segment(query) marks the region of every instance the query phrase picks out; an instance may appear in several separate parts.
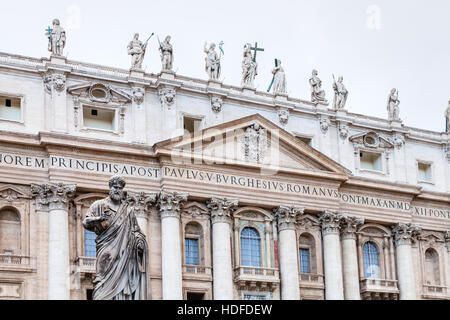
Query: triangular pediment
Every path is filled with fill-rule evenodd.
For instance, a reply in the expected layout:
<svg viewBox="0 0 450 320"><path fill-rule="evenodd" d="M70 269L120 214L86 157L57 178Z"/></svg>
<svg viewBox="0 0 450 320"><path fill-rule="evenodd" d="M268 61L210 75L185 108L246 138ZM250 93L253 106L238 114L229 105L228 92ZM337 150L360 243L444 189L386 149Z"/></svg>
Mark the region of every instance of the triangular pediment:
<svg viewBox="0 0 450 320"><path fill-rule="evenodd" d="M14 201L18 199L25 198L30 198L30 195L25 192L22 190L14 186L8 185L4 186L0 186L0 199L3 199L7 201Z"/></svg>
<svg viewBox="0 0 450 320"><path fill-rule="evenodd" d="M345 181L350 171L318 151L297 139L291 134L260 115L256 114L203 130L194 134L182 136L158 143L154 146L154 150L157 155L170 157L172 161L183 163L187 160L210 165L234 165L243 167L258 168L263 170L290 173L295 173L311 175L321 175L326 174Z"/></svg>
<svg viewBox="0 0 450 320"><path fill-rule="evenodd" d="M394 148L393 143L386 137L380 134L373 131L369 131L367 132L359 133L349 137L349 141L356 145L368 148L379 149L383 149Z"/></svg>

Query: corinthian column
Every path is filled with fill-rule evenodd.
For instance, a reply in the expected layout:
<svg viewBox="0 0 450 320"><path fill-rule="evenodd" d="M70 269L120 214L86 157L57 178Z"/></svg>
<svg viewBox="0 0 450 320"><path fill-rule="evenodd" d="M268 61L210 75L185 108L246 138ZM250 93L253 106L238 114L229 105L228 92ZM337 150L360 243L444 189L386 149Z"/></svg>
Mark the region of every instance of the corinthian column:
<svg viewBox="0 0 450 320"><path fill-rule="evenodd" d="M207 206L211 211L212 234L213 277L213 292L214 300L233 300L233 275L231 256L231 217L238 204L238 200L233 199L219 198L213 197L207 204Z"/></svg>
<svg viewBox="0 0 450 320"><path fill-rule="evenodd" d="M416 300L416 290L414 272L411 243L419 235L421 230L419 227L411 224L399 223L393 227L394 240L396 247L396 258L398 282L400 292L399 296L400 300Z"/></svg>
<svg viewBox="0 0 450 320"><path fill-rule="evenodd" d="M296 220L299 215L303 214L304 210L303 208L285 206L281 206L273 211L278 224L279 240L279 259L281 287L281 296L282 300L300 300L299 275L298 263L297 242L295 227Z"/></svg>
<svg viewBox="0 0 450 320"><path fill-rule="evenodd" d="M341 235L342 247L343 269L344 296L346 300L361 300L359 283L358 260L357 256L356 233L357 229L364 223L364 218L346 217L341 218Z"/></svg>
<svg viewBox="0 0 450 320"><path fill-rule="evenodd" d="M48 226L49 230L48 241L48 300L70 300L70 272L69 249L69 234L68 207L69 201L74 195L76 189L76 185L66 185L62 183L48 183L43 185L32 185L32 193L38 197L38 202L48 206L49 212Z"/></svg>
<svg viewBox="0 0 450 320"><path fill-rule="evenodd" d="M160 211L161 221L162 263L162 278L163 300L183 300L182 287L182 264L180 230L180 211L182 203L188 200L188 193L179 193L175 192L171 193L162 191L158 200L158 206Z"/></svg>
<svg viewBox="0 0 450 320"><path fill-rule="evenodd" d="M147 193L143 192L137 193L131 192L127 192L127 197L126 201L131 205L134 206L135 211L137 220L142 233L146 236L147 241L149 241L148 226L148 219L151 207L156 201L157 195L154 193Z"/></svg>
<svg viewBox="0 0 450 320"><path fill-rule="evenodd" d="M339 234L341 215L326 210L320 217L322 228L324 255L324 265L325 287L325 294L326 300L344 300L343 288L342 265L340 238Z"/></svg>

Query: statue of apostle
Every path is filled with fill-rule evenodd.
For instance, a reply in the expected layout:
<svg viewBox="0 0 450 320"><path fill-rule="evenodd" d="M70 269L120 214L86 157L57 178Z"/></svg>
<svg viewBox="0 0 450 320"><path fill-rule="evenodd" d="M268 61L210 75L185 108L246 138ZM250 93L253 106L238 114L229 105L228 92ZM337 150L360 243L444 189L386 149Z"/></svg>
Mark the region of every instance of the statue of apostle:
<svg viewBox="0 0 450 320"><path fill-rule="evenodd" d="M171 44L170 43L171 38L170 36L166 36L165 40L161 43L160 44L160 53L162 65L162 70L172 70L173 66L173 48Z"/></svg>
<svg viewBox="0 0 450 320"><path fill-rule="evenodd" d="M129 205L126 199L126 194L123 190L126 184L125 180L119 176L113 176L109 181L110 192L107 198L94 202L89 209L83 223L84 228L96 233L96 247L97 251L96 274L94 282L93 300L147 300L147 243L144 235L139 229L134 207Z"/></svg>
<svg viewBox="0 0 450 320"><path fill-rule="evenodd" d="M286 93L287 87L286 76L284 70L281 66L281 61L278 59L276 59L276 65L274 69L272 69L273 79L273 93L276 94L280 94L278 93L284 94Z"/></svg>
<svg viewBox="0 0 450 320"><path fill-rule="evenodd" d="M388 120L390 121L394 120L398 121L400 120L399 115L399 107L400 101L398 98L398 90L394 88L392 88L388 98L387 110L388 112Z"/></svg>
<svg viewBox="0 0 450 320"><path fill-rule="evenodd" d="M243 59L242 64L242 79L241 86L253 88L254 86L254 80L257 74L257 63L253 59L251 51L251 44L247 43L244 47Z"/></svg>
<svg viewBox="0 0 450 320"><path fill-rule="evenodd" d="M131 55L131 68L134 69L141 69L147 45L147 41L146 43L142 43L139 39L139 34L135 33L133 38L134 39L129 42L127 49L128 49L128 54Z"/></svg>
<svg viewBox="0 0 450 320"><path fill-rule="evenodd" d="M348 94L348 92L343 83L343 78L341 75L336 83L336 80L333 84L333 88L335 93L333 106L335 110L339 110L344 109Z"/></svg>
<svg viewBox="0 0 450 320"><path fill-rule="evenodd" d="M311 86L311 101L314 102L318 102L327 103L327 101L325 97L325 91L321 88L322 82L320 78L319 79L317 70L313 70L312 72L312 76L309 80L309 82Z"/></svg>
<svg viewBox="0 0 450 320"><path fill-rule="evenodd" d="M205 41L204 48L204 52L206 53L205 62L205 70L207 73L210 80L218 80L220 76L221 69L220 62L220 58L215 50L216 45L213 43L210 44L209 48L207 48L207 44Z"/></svg>
<svg viewBox="0 0 450 320"><path fill-rule="evenodd" d="M60 26L60 22L58 19L54 19L52 23L53 27L53 28L48 27L46 35L47 36L49 41L48 44L48 51L52 52L53 55L62 56L66 41L66 34L64 29Z"/></svg>

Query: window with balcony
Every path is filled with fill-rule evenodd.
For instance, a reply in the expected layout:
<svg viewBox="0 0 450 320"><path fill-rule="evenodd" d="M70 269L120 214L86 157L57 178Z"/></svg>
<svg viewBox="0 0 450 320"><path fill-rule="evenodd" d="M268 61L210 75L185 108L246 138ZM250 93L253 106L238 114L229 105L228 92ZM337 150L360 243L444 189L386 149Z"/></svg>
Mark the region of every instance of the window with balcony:
<svg viewBox="0 0 450 320"><path fill-rule="evenodd" d="M303 233L299 239L299 249L300 269L300 273L305 275L309 274L313 274L317 273L316 253L315 250L315 241L313 236L308 233Z"/></svg>
<svg viewBox="0 0 450 320"><path fill-rule="evenodd" d="M309 274L311 273L310 262L310 250L308 249L300 249L300 263L301 273L304 274Z"/></svg>
<svg viewBox="0 0 450 320"><path fill-rule="evenodd" d="M96 242L95 244L96 234L93 232L85 229L84 232L84 255L87 257L91 257L95 258L96 256Z"/></svg>
<svg viewBox="0 0 450 320"><path fill-rule="evenodd" d="M116 124L115 117L116 113L115 110L109 109L98 108L85 106L83 108L83 126L86 128L97 129L111 131L116 131Z"/></svg>
<svg viewBox="0 0 450 320"><path fill-rule="evenodd" d="M203 274L207 271L205 269L204 250L203 231L202 227L199 223L195 222L190 222L186 224L184 232L184 268L185 272L199 274Z"/></svg>
<svg viewBox="0 0 450 320"><path fill-rule="evenodd" d="M377 246L374 243L370 242L366 242L363 247L363 253L364 273L364 277L367 278L379 279L380 277L380 271L379 254Z"/></svg>
<svg viewBox="0 0 450 320"><path fill-rule="evenodd" d="M432 182L432 167L430 163L423 163L419 162L417 163L418 177L418 181L421 182Z"/></svg>
<svg viewBox="0 0 450 320"><path fill-rule="evenodd" d="M241 254L241 265L244 266L257 267L261 267L261 239L259 234L257 230L251 227L247 227L242 230L240 238Z"/></svg>
<svg viewBox="0 0 450 320"><path fill-rule="evenodd" d="M370 152L360 151L360 167L361 169L377 171L382 171L382 154L378 153L374 153Z"/></svg>
<svg viewBox="0 0 450 320"><path fill-rule="evenodd" d="M185 239L185 255L186 264L189 265L199 265L199 252L198 239L192 239L186 238L188 239Z"/></svg>
<svg viewBox="0 0 450 320"><path fill-rule="evenodd" d="M20 215L15 209L11 208L5 208L0 211L0 252L3 254L16 255L21 255L21 228Z"/></svg>
<svg viewBox="0 0 450 320"><path fill-rule="evenodd" d="M3 96L0 96L0 119L10 120L15 121L21 121L22 119L21 104L21 99L19 98Z"/></svg>

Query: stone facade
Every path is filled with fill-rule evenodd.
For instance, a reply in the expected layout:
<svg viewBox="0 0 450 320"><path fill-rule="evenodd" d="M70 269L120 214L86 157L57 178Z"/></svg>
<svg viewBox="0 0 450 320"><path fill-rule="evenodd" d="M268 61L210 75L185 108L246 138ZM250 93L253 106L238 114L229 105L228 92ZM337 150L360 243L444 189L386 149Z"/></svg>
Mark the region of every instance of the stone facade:
<svg viewBox="0 0 450 320"><path fill-rule="evenodd" d="M123 175L140 211L137 218L149 245L149 295L153 299L241 299L246 298L289 299L450 299L450 177L450 133L429 131L405 126L402 122L366 116L284 95L277 95L222 83L191 78L164 71L159 74L149 74L137 69L125 70L67 60L63 55L40 59L0 53L0 96L20 100L19 118L0 118L0 299L88 299L91 288L96 258L86 256L84 231L81 224L90 205L107 195L108 179L116 172ZM242 234L247 227L257 233L259 263L246 263ZM186 263L186 239L194 239L198 245L198 264ZM194 133L184 133L188 120L196 124Z"/></svg>

